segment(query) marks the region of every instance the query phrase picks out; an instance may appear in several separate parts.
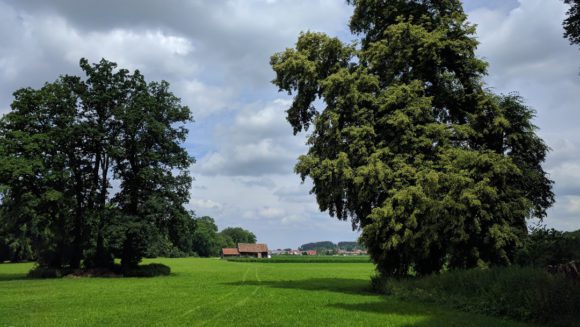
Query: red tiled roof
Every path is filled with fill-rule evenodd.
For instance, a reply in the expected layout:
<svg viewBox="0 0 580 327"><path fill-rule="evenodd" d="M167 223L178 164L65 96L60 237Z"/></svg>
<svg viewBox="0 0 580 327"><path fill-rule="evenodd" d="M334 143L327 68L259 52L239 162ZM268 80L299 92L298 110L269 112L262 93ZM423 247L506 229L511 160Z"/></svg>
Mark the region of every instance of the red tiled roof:
<svg viewBox="0 0 580 327"><path fill-rule="evenodd" d="M268 249L266 244L256 244L242 243L238 243L238 250L241 254L242 252L247 253L259 253L268 252Z"/></svg>
<svg viewBox="0 0 580 327"><path fill-rule="evenodd" d="M239 255L238 249L236 248L223 248L222 251L223 254L226 255Z"/></svg>

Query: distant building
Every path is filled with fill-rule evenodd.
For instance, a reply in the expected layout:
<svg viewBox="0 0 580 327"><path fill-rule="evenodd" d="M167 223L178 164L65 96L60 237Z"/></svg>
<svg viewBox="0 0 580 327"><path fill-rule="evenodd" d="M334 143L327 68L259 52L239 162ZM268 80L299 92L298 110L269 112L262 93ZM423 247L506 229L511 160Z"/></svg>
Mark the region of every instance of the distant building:
<svg viewBox="0 0 580 327"><path fill-rule="evenodd" d="M222 250L221 257L239 257L240 255L240 254L237 248L223 248Z"/></svg>
<svg viewBox="0 0 580 327"><path fill-rule="evenodd" d="M362 255L367 254L367 251L365 250L356 249L356 250L349 251L345 250L338 250L337 253L339 255L345 255L343 256L352 255Z"/></svg>
<svg viewBox="0 0 580 327"><path fill-rule="evenodd" d="M305 252L305 254L310 256L315 255L317 255L317 251L315 250L306 250L308 251L303 251L303 255Z"/></svg>
<svg viewBox="0 0 580 327"><path fill-rule="evenodd" d="M268 256L268 249L266 244L256 244L242 243L238 243L236 248L223 248L221 254L222 258L225 257L246 257L267 258Z"/></svg>

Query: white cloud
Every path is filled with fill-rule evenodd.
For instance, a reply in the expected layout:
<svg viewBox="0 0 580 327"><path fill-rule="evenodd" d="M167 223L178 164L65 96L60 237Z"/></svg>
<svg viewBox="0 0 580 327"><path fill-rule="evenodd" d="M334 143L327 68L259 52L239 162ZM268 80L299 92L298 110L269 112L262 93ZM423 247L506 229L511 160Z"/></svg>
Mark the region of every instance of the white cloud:
<svg viewBox="0 0 580 327"><path fill-rule="evenodd" d="M242 216L246 219L254 219L258 220L263 219L277 219L282 217L285 215L285 211L280 208L267 206L254 210L246 211Z"/></svg>
<svg viewBox="0 0 580 327"><path fill-rule="evenodd" d="M580 78L578 74L580 67L580 56L576 47L572 47L563 37L562 23L567 6L560 1L530 0L521 0L508 11L489 6L476 9L470 12L470 20L478 25L478 38L481 43L477 53L490 62L489 75L486 79L496 92L506 93L517 91L524 99L528 105L537 111L537 117L534 122L540 128L539 133L553 150L548 156L545 166L555 184L556 204L549 211L545 223L551 227L566 229L580 229L580 218L572 214L574 206L571 197L580 196L580 146L576 140L580 139L580 131L577 127L577 123L580 119L578 108L580 101Z"/></svg>
<svg viewBox="0 0 580 327"><path fill-rule="evenodd" d="M578 215L580 216L580 195L576 195L578 196L568 196L564 198L565 208L568 213Z"/></svg>
<svg viewBox="0 0 580 327"><path fill-rule="evenodd" d="M288 225L291 224L299 224L303 226L303 227L307 227L307 222L306 224L307 219L303 216L297 215L288 215L290 216L286 216L281 220L282 224Z"/></svg>
<svg viewBox="0 0 580 327"><path fill-rule="evenodd" d="M194 173L210 175L249 176L259 176L275 173L286 174L292 172L292 168L297 157L305 151L304 140L303 138L293 136L291 127L285 120L285 110L289 105L288 101L282 100L276 100L264 106L257 103L246 106L236 116L232 125L221 125L216 128L217 149L200 159L198 166L194 168Z"/></svg>
<svg viewBox="0 0 580 327"><path fill-rule="evenodd" d="M191 199L189 202L190 205L196 208L208 209L212 209L221 210L224 206L220 203L215 201L204 199Z"/></svg>
<svg viewBox="0 0 580 327"><path fill-rule="evenodd" d="M202 119L208 116L228 109L232 109L234 98L237 94L233 89L226 86L214 86L206 84L197 79L185 80L174 84L176 94L179 94L182 100L187 103L191 110L195 119L198 120Z"/></svg>
<svg viewBox="0 0 580 327"><path fill-rule="evenodd" d="M104 57L119 64L120 67L144 70L156 75L195 74L199 66L190 62L187 58L195 51L192 42L188 39L182 36L168 34L158 29L149 29L135 30L116 28L106 31L88 32L75 30L61 17L47 17L31 20L28 24L32 33L38 41L41 48L54 54L62 56L69 64L76 65L81 57L85 57L94 63Z"/></svg>

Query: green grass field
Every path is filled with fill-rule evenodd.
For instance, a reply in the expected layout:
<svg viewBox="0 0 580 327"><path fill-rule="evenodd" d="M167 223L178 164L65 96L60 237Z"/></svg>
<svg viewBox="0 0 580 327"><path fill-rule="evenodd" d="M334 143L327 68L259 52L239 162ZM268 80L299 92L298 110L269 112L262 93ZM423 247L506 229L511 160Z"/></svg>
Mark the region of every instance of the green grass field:
<svg viewBox="0 0 580 327"><path fill-rule="evenodd" d="M0 326L277 326L527 326L519 323L450 310L445 308L402 301L368 292L369 277L374 271L371 263L301 263L267 264L223 261L218 259L154 259L146 262L161 262L172 268L172 276L149 278L68 278L48 280L31 280L23 278L32 264L0 264Z"/></svg>
<svg viewBox="0 0 580 327"><path fill-rule="evenodd" d="M276 255L269 258L251 258L237 257L227 258L228 261L243 262L275 263L361 263L368 264L370 261L370 257L366 255L362 256L308 256L286 255Z"/></svg>

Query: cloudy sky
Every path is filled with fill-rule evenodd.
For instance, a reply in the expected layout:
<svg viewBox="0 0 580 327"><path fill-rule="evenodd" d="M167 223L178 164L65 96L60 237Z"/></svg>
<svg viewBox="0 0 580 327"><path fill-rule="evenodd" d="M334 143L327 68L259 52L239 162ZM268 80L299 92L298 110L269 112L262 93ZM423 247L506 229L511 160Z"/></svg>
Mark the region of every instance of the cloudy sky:
<svg viewBox="0 0 580 327"><path fill-rule="evenodd" d="M308 194L310 183L301 184L299 178L292 173L296 157L305 152L304 135L294 136L284 117L290 99L269 83L274 77L269 65L269 55L293 45L300 31L321 31L348 41L353 39L346 26L352 9L341 0L190 0L186 1L134 0L130 1L28 0L0 0L0 114L8 111L14 90L27 86L38 87L62 74L79 74L78 61L82 56L94 62L104 58L116 62L123 68L138 69L150 80L166 80L172 84L172 89L193 112L196 120L191 126L186 146L197 162L191 169L195 179L189 206L199 215L212 215L220 227L239 226L252 230L261 242L267 242L271 248L296 247L305 242L355 240L358 236L347 222L340 222L319 211L313 196ZM552 149L546 167L556 183L557 202L545 222L552 227L568 230L580 229L580 51L563 39L561 24L567 7L559 0L465 0L465 6L472 22L478 24L479 55L490 62L488 82L498 93L519 92L538 113L535 123L540 127L540 133Z"/></svg>

